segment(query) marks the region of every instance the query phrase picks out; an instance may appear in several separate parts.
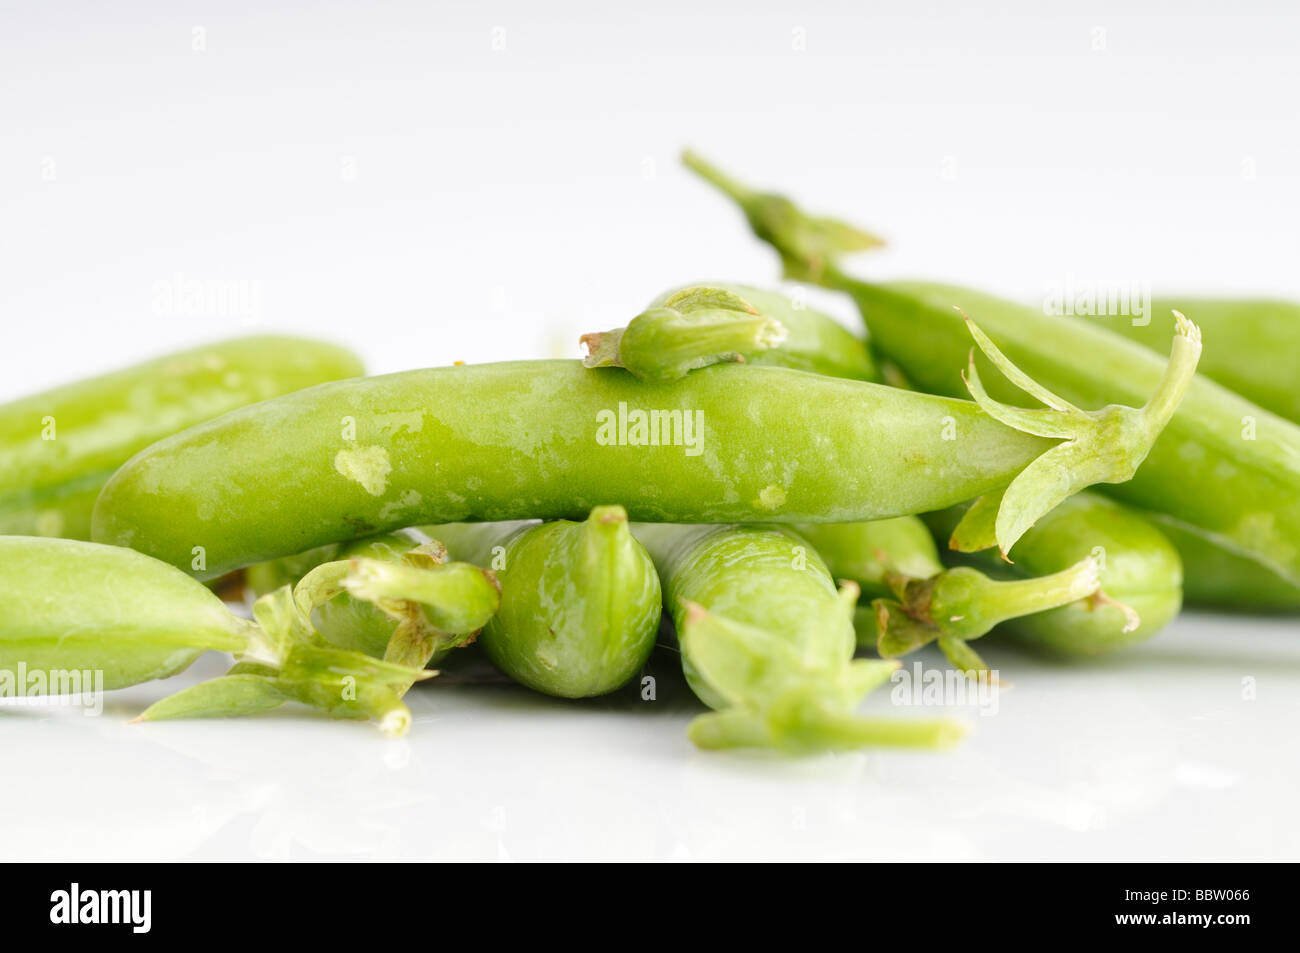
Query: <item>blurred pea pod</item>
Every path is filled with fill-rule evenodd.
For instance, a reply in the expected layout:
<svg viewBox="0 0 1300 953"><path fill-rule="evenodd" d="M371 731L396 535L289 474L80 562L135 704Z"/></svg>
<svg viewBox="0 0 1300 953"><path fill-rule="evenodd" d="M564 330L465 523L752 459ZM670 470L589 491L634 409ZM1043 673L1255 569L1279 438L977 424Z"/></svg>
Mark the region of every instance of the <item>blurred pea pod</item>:
<svg viewBox="0 0 1300 953"><path fill-rule="evenodd" d="M479 643L499 670L522 684L549 695L572 698L601 695L621 687L642 669L653 647L662 608L660 582L649 556L629 531L626 511L620 506L598 506L583 523L572 521L444 524L423 528L445 542L450 553L493 567L501 584L501 608L484 629Z"/></svg>
<svg viewBox="0 0 1300 953"><path fill-rule="evenodd" d="M1300 588L1251 560L1222 547L1193 528L1158 514L1146 514L1177 549L1183 566L1183 591L1187 604L1240 611L1289 613L1300 612Z"/></svg>
<svg viewBox="0 0 1300 953"><path fill-rule="evenodd" d="M297 610L289 587L280 588L254 603L254 622L235 615L204 586L173 567L131 550L72 540L0 536L0 685L11 680L17 694L52 694L64 689L69 671L94 673L96 689L111 690L177 674L208 649L229 652L240 660L228 675L195 685L151 706L138 720L247 714L267 710L294 699L342 718L376 718L385 732L401 734L411 721L397 690L427 674L324 645Z"/></svg>
<svg viewBox="0 0 1300 953"><path fill-rule="evenodd" d="M1154 298L1146 315L1090 315L1087 319L1157 352L1167 349L1174 333L1171 311L1179 310L1197 323L1214 346L1204 354L1198 372L1275 414L1300 423L1300 389L1296 365L1300 357L1300 304L1280 300L1209 298L1190 296Z"/></svg>
<svg viewBox="0 0 1300 953"><path fill-rule="evenodd" d="M89 539L91 512L99 491L116 469L136 452L166 436L239 407L320 383L360 375L363 367L353 353L328 343L290 337L254 336L225 341L169 355L125 369L0 405L0 534L54 536Z"/></svg>
<svg viewBox="0 0 1300 953"><path fill-rule="evenodd" d="M824 562L806 540L787 527L638 524L634 530L650 551L663 579L666 603L676 625L684 675L698 698L715 711L695 718L688 731L692 742L703 748L762 747L801 752L855 748L869 745L942 746L956 741L964 730L951 721L866 719L855 712L864 694L887 681L899 665L895 660L854 660L855 640L852 618L859 587L850 581L838 591Z"/></svg>

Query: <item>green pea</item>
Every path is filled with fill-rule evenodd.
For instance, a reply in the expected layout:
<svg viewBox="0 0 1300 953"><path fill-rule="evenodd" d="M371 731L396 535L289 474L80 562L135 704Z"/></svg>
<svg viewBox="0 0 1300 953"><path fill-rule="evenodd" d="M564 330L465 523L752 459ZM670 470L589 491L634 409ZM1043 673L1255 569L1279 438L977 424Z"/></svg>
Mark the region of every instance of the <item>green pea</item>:
<svg viewBox="0 0 1300 953"><path fill-rule="evenodd" d="M1175 296L1152 299L1148 313L1138 317L1126 315L1089 316L1089 320L1156 351L1166 349L1173 333L1172 310L1179 310L1196 321L1215 347L1205 354L1198 371L1203 375L1268 410L1294 422L1300 422L1300 389L1297 385L1296 355L1300 353L1300 304L1280 300L1203 298L1191 296Z"/></svg>
<svg viewBox="0 0 1300 953"><path fill-rule="evenodd" d="M626 328L582 336L589 353L584 362L587 367L620 366L643 380L673 380L696 368L729 360L786 367L843 378L874 381L880 376L865 343L834 320L779 293L741 285L712 283L676 289L658 297L647 311L633 319Z"/></svg>
<svg viewBox="0 0 1300 953"><path fill-rule="evenodd" d="M161 438L239 407L326 381L359 375L363 369L354 354L333 345L297 338L258 336L231 340L169 355L132 367L28 397L0 406L0 534L55 536L89 539L92 508L98 493L113 472L132 455Z"/></svg>
<svg viewBox="0 0 1300 953"><path fill-rule="evenodd" d="M784 527L742 526L673 526L639 524L634 531L652 553L663 580L665 600L677 628L684 672L693 691L713 712L694 719L688 732L693 742L704 748L768 747L794 751L815 751L881 744L934 746L950 743L961 734L960 726L944 721L898 721L862 718L854 712L863 695L888 680L898 662L854 659L855 641L852 616L859 589L850 582L838 591L824 562L803 537Z"/></svg>
<svg viewBox="0 0 1300 953"><path fill-rule="evenodd" d="M484 628L479 641L488 657L504 674L535 690L558 697L577 698L601 695L623 686L643 668L655 643L662 603L659 580L649 556L629 531L626 511L620 506L598 506L584 522L557 521L538 524L464 524L427 527L427 531L445 541L451 553L493 566L502 587L500 609Z"/></svg>
<svg viewBox="0 0 1300 953"><path fill-rule="evenodd" d="M872 347L898 365L915 386L933 393L958 394L964 389L959 375L970 350L959 306L993 334L1010 359L1063 400L1084 407L1099 407L1107 401L1139 399L1152 391L1163 372L1157 355L1086 321L1056 315L969 289L927 282L866 282L841 272L835 259L850 248L838 242L834 229L818 229L788 200L750 190L712 169L709 177L743 207L757 235L776 245L788 274L851 294L868 325ZM1195 376L1171 414L1167 425L1129 480L1103 489L1107 494L1142 510L1166 514L1300 585L1300 426L1279 418L1203 376ZM1001 416L997 403L1015 393L1007 381L991 382L984 405ZM1029 469L1055 470L1060 481L1070 480L1069 467L1045 457ZM1119 430L1093 448L1097 460L1113 452L1122 439ZM1189 332L1182 316L1175 320L1174 350ZM999 543L1006 536L999 516Z"/></svg>
<svg viewBox="0 0 1300 953"><path fill-rule="evenodd" d="M1022 434L987 417L975 404L777 368L722 365L703 369L678 382L646 385L619 369L586 370L576 360L447 367L327 384L236 411L159 442L127 463L106 486L96 507L96 539L134 547L205 577L332 542L430 522L584 516L604 498L620 497L631 515L646 520L840 520L883 517L944 507L1002 485L1053 442Z"/></svg>

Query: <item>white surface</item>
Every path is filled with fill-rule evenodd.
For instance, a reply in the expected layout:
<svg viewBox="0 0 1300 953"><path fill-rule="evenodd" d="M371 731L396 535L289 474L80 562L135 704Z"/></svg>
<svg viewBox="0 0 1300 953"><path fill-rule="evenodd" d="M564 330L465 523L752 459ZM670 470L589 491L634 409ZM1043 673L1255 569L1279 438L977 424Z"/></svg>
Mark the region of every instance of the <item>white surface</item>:
<svg viewBox="0 0 1300 953"><path fill-rule="evenodd" d="M796 759L694 750L683 733L696 708L661 677L661 697L573 703L544 698L515 687L424 685L409 696L416 721L408 738L387 740L371 725L332 722L297 708L251 720L126 725L126 719L166 691L221 669L215 656L169 683L114 694L102 718L67 710L0 714L0 747L10 768L0 789L0 854L6 860L432 859L499 860L581 859L712 860L747 858L916 860L1296 860L1300 834L1293 822L1297 773L1294 736L1300 709L1300 626L1209 615L1188 615L1154 641L1107 662L1078 668L1048 665L988 643L980 648L1015 686L999 696L997 713L956 712L974 731L957 749L945 753L877 751ZM895 710L882 689L863 710L884 715L936 714ZM1254 700L1242 696L1244 679L1253 679Z"/></svg>
<svg viewBox="0 0 1300 953"><path fill-rule="evenodd" d="M1065 282L1299 295L1300 19L1259 3L1098 3L1085 15L1059 15L1029 0L972 11L969 4L752 2L745 6L656 2L635 13L602 3L242 3L6 4L0 14L0 400L238 329L294 330L353 344L376 372L428 364L574 353L577 332L619 325L664 287L706 276L767 282L775 266L724 202L676 167L675 153L688 142L744 176L886 233L893 248L862 261L864 274L940 276L1033 300ZM520 692L432 686L412 698L418 721L407 741L384 741L370 728L286 715L248 722L126 727L125 718L171 685L122 692L102 719L70 713L0 713L0 858L457 857L1296 858L1297 624L1190 616L1149 646L1096 667L1064 668L997 659L1017 685L960 751L941 756L882 752L790 762L695 753L682 734L689 709L558 704ZM248 294L249 307L168 308L157 299L180 280ZM1242 678L1257 678L1258 700L1242 701ZM854 325L844 300L817 297Z"/></svg>

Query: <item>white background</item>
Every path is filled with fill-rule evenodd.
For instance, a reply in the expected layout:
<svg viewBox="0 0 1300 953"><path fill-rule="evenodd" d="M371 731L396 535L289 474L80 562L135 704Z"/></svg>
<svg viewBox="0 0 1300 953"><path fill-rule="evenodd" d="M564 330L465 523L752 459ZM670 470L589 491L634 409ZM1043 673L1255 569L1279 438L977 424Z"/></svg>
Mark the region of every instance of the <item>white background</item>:
<svg viewBox="0 0 1300 953"><path fill-rule="evenodd" d="M741 175L888 235L892 248L860 261L863 275L940 277L1032 300L1072 282L1299 296L1300 21L1275 4L1110 3L1059 16L1031 1L973 9L962 3L655 3L638 13L599 3L7 3L0 21L0 400L242 329L295 331L350 343L377 373L425 364L575 354L577 333L621 324L663 288L708 276L765 283L776 267L727 205L675 164L688 143ZM0 794L2 858L580 858L867 857L886 858L1297 858L1294 804L1300 649L1294 622L1188 615L1147 646L1089 668L1059 668L988 645L984 650L1016 685L959 751L944 756L873 752L796 761L698 753L684 739L687 702L562 704L509 689L433 685L412 695L415 728L404 741L295 713L244 722L126 727L127 716L174 684L120 693L103 719L67 712L2 713L0 743L10 767ZM165 292L194 282L208 291L236 291L235 306L168 307ZM845 301L817 298L852 324ZM1243 678L1255 678L1256 700L1243 700Z"/></svg>

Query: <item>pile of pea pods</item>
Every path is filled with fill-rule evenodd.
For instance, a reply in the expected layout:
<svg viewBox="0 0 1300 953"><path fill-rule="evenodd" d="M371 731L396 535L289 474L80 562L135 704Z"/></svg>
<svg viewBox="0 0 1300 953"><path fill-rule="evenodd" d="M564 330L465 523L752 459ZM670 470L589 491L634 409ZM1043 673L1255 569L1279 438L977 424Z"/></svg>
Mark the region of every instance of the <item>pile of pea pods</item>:
<svg viewBox="0 0 1300 953"><path fill-rule="evenodd" d="M738 205L757 236L778 251L784 277L849 294L866 322L861 336L785 293L718 281L670 289L616 328L582 336L582 359L460 365L367 377L350 351L317 341L263 336L226 340L0 406L0 696L69 691L68 673L92 672L104 691L177 675L208 650L233 657L227 675L191 684L145 709L138 720L251 715L291 702L340 718L372 720L391 735L411 727L404 695L463 652L480 652L504 676L545 695L576 699L604 695L638 680L657 648L675 657L702 708L687 733L700 748L754 747L801 753L879 745L945 747L964 733L957 720L864 717L862 697L891 679L903 656L933 644L956 673L980 681L998 677L972 644L986 635L1075 660L1123 649L1162 630L1186 602L1257 613L1300 611L1300 413L1293 366L1300 349L1300 304L1171 297L1153 302L1150 322L1072 317L934 282L858 280L841 269L841 258L882 244L875 235L746 186L689 152L684 161Z"/></svg>

